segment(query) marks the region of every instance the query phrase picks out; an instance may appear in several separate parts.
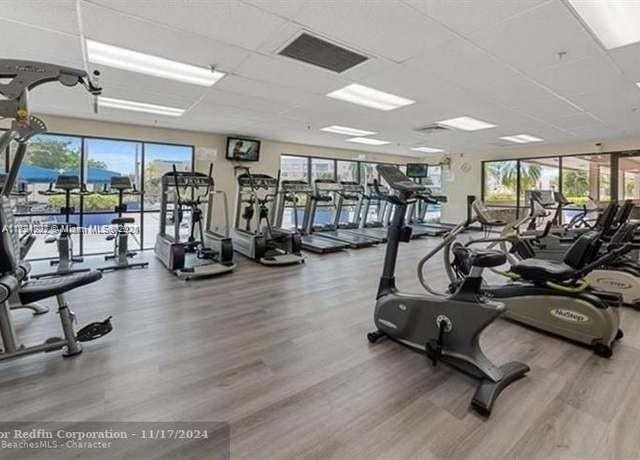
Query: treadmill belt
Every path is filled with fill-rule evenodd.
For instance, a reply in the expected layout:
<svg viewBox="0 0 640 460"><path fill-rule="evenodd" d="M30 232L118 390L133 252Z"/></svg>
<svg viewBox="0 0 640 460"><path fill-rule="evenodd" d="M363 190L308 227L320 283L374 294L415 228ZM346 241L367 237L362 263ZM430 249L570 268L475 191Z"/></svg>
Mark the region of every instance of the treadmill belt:
<svg viewBox="0 0 640 460"><path fill-rule="evenodd" d="M343 242L348 243L350 247L355 248L359 248L364 247L371 246L378 243L378 241L363 236L359 236L352 233L347 232L343 230L334 230L332 231L321 231L315 234L324 238L328 238Z"/></svg>

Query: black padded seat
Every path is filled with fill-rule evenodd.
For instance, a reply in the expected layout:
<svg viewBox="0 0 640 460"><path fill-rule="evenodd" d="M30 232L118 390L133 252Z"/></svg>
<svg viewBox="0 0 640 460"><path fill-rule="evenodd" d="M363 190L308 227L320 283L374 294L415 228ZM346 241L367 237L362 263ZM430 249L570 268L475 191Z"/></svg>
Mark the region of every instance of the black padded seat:
<svg viewBox="0 0 640 460"><path fill-rule="evenodd" d="M561 282L571 279L575 272L573 268L565 263L533 258L525 259L517 263L512 265L510 271L522 277L523 279L534 282L544 282L548 281L555 282Z"/></svg>
<svg viewBox="0 0 640 460"><path fill-rule="evenodd" d="M19 295L21 303L26 305L31 303L67 292L78 287L90 284L103 278L101 271L91 271L61 276L28 281L19 288Z"/></svg>
<svg viewBox="0 0 640 460"><path fill-rule="evenodd" d="M507 260L506 254L500 251L494 250L472 250L470 257L469 262L471 266L486 268L496 267L505 264Z"/></svg>
<svg viewBox="0 0 640 460"><path fill-rule="evenodd" d="M126 217L128 218L116 218L112 219L111 223L114 225L121 225L128 224L132 224L136 221L135 220L134 218L130 218Z"/></svg>

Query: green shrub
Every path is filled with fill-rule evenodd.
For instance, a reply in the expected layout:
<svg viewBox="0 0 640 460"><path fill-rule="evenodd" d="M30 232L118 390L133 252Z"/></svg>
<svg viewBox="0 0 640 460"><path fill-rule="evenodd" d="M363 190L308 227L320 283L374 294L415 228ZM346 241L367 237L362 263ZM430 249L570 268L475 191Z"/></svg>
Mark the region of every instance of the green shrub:
<svg viewBox="0 0 640 460"><path fill-rule="evenodd" d="M118 196L108 195L91 194L84 196L84 211L113 211L118 202ZM64 195L57 195L48 197L48 203L49 207L58 210L65 205L65 199ZM80 196L76 195L71 195L71 206L75 208L76 212L79 212L80 206Z"/></svg>

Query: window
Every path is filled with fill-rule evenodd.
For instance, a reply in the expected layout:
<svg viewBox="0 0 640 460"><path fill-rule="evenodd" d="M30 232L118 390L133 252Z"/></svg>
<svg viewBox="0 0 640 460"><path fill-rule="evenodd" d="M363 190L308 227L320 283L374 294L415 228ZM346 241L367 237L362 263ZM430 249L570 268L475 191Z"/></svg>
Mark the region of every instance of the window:
<svg viewBox="0 0 640 460"><path fill-rule="evenodd" d="M335 179L334 160L311 158L311 184L317 179Z"/></svg>
<svg viewBox="0 0 640 460"><path fill-rule="evenodd" d="M280 169L281 179L286 180L301 180L308 181L308 158L295 156L281 155Z"/></svg>
<svg viewBox="0 0 640 460"><path fill-rule="evenodd" d="M623 199L629 199L636 200L640 199L640 156L625 156L627 155L619 157L618 170L618 186L619 196Z"/></svg>
<svg viewBox="0 0 640 460"><path fill-rule="evenodd" d="M70 218L72 223L94 230L109 224L116 215L114 209L118 200L117 196L104 193L106 184L110 182L112 176L127 175L140 191L143 176L145 187L150 191L143 204L139 196L126 196L124 201L128 207L127 216L135 219L134 229L145 221L144 236L139 232L132 232L129 244L132 250L140 249L144 241L144 248L153 247L159 225L158 220L160 176L171 169L174 163L179 170L192 170L193 148L189 146L171 145L109 139L47 134L43 134L32 138L18 176L18 182L27 190L27 195L13 197L12 202L18 223L46 226L63 222L65 217L59 212L64 203L64 195L51 195L43 194L60 174L76 175L87 185L88 195L73 195L71 201L74 211ZM114 242L105 240L105 235L92 231L73 235L74 253L78 255L111 252ZM42 237L37 239L29 254L29 259L57 258L56 244L45 244ZM149 218L143 218L142 209L146 202Z"/></svg>
<svg viewBox="0 0 640 460"><path fill-rule="evenodd" d="M96 193L83 197L83 227L100 228L109 225L117 215L114 210L118 203L118 196L113 190L107 190L112 176L128 176L139 191L141 182L142 143L138 142L88 138L85 142L86 161L84 179L88 190ZM129 246L131 250L141 249L141 239L139 235L141 202L139 195L124 195L123 200L127 207L126 217L136 218L136 223L130 226L133 231L129 234ZM104 235L89 232L83 236L83 248L85 253L102 253L112 251L113 241L107 241Z"/></svg>
<svg viewBox="0 0 640 460"><path fill-rule="evenodd" d="M337 181L343 181L358 182L358 163L353 161L337 161L336 165L337 169Z"/></svg>
<svg viewBox="0 0 640 460"><path fill-rule="evenodd" d="M549 158L543 158L532 160L524 160L520 161L520 209L524 208L528 209L529 204L525 198L527 192L531 190L538 190L554 192L559 191L559 157L551 157Z"/></svg>
<svg viewBox="0 0 640 460"><path fill-rule="evenodd" d="M172 170L174 165L178 171L192 171L192 164L193 148L185 146L145 143L144 148L144 210L160 210L161 179L162 175Z"/></svg>
<svg viewBox="0 0 640 460"><path fill-rule="evenodd" d="M596 203L610 200L611 196L610 183L610 168L611 156L607 154L597 155L567 156L562 158L562 191L564 195L574 206L568 206L563 211L563 222L568 222L575 215L581 212L582 206L588 204L591 199Z"/></svg>
<svg viewBox="0 0 640 460"><path fill-rule="evenodd" d="M483 166L483 182L484 186L483 193L483 198L487 205L517 207L517 177L518 161L514 160L498 161L485 162Z"/></svg>
<svg viewBox="0 0 640 460"><path fill-rule="evenodd" d="M442 167L439 165L428 166L428 178L430 182L430 189L434 192L440 192L442 189Z"/></svg>
<svg viewBox="0 0 640 460"><path fill-rule="evenodd" d="M360 163L360 178L362 185L372 184L374 179L378 180L379 178L376 168L377 164L375 163Z"/></svg>

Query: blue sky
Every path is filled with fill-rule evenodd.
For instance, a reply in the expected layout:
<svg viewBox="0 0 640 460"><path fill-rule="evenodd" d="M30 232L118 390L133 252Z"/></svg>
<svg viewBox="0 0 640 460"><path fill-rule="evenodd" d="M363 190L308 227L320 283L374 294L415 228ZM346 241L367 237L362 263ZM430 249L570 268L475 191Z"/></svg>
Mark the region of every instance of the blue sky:
<svg viewBox="0 0 640 460"><path fill-rule="evenodd" d="M128 175L135 173L136 160L141 163L142 157L142 143L126 141L86 138L85 145L88 158L104 162L109 170ZM145 158L147 163L156 159L180 162L191 159L191 147L146 143L145 148ZM67 142L71 148L80 151L81 139L77 137L45 135L49 139L53 139Z"/></svg>

